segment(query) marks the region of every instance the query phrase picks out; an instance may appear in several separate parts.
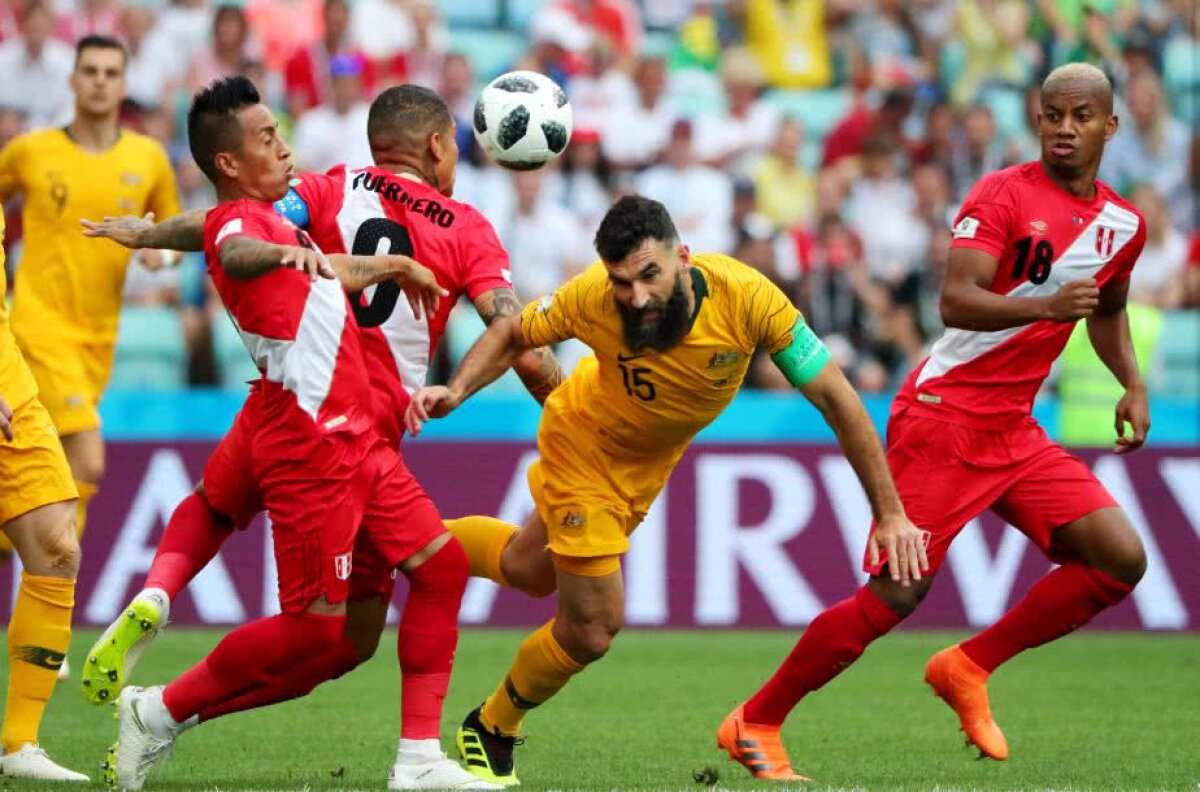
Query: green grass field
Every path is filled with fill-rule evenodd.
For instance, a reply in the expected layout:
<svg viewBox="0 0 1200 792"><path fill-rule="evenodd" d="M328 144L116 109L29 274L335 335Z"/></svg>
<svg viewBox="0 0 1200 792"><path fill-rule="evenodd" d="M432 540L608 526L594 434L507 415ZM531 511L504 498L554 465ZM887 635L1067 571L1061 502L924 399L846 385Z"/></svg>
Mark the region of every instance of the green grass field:
<svg viewBox="0 0 1200 792"><path fill-rule="evenodd" d="M992 705L1014 751L1008 763L980 762L962 743L953 715L920 681L926 657L956 638L950 634L901 633L881 642L838 681L801 704L784 731L796 768L817 780L804 788L892 790L1200 789L1200 637L1084 634L1018 658L992 679ZM527 789L702 789L691 780L692 771L710 765L719 770L722 789L781 788L752 778L714 749L714 729L726 712L759 684L791 647L795 636L784 632L630 632L619 637L613 652L525 722L529 742L517 753L518 771ZM146 789L383 789L398 730L398 689L393 632L370 664L302 700L205 724L183 736L170 763L151 776ZM56 690L43 731L43 742L55 758L96 778L105 748L116 733L110 710L85 705L73 682ZM447 747L460 718L489 692L507 666L521 634L511 631L467 630L462 638L444 726ZM220 636L219 631L166 631L138 666L135 681L146 684L166 681L200 657ZM96 633L78 631L70 658L77 668ZM26 789L30 786L0 779L0 788Z"/></svg>

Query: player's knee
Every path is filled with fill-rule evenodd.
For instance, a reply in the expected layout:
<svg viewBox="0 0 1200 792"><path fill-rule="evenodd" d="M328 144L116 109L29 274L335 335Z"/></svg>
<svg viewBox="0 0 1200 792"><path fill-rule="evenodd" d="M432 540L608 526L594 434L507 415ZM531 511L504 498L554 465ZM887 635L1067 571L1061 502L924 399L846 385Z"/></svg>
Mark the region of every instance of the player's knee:
<svg viewBox="0 0 1200 792"><path fill-rule="evenodd" d="M22 559L27 569L36 574L54 577L75 578L79 569L81 558L81 550L74 526L74 501L61 509L57 509L53 519L49 521L44 529L37 531L36 559Z"/></svg>
<svg viewBox="0 0 1200 792"><path fill-rule="evenodd" d="M1136 533L1131 531L1117 543L1116 542L1106 556L1100 569L1110 576L1130 586L1136 586L1143 577L1147 567L1147 558L1143 543Z"/></svg>
<svg viewBox="0 0 1200 792"><path fill-rule="evenodd" d="M931 577L919 581L912 585L904 586L884 576L875 576L868 582L868 586L884 603L891 611L901 618L906 618L914 612L926 596L930 587Z"/></svg>
<svg viewBox="0 0 1200 792"><path fill-rule="evenodd" d="M563 647L573 659L584 664L595 662L601 658L608 652L613 640L623 626L622 618L609 616L569 624L566 631L567 645Z"/></svg>

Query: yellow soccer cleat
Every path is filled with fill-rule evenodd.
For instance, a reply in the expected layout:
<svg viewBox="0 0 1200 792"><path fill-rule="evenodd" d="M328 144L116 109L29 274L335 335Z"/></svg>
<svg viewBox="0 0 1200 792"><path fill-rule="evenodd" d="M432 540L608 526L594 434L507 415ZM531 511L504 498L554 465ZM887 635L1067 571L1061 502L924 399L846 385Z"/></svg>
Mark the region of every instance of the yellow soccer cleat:
<svg viewBox="0 0 1200 792"><path fill-rule="evenodd" d="M456 743L459 755L467 770L482 780L503 786L516 786L520 783L516 775L513 757L513 747L524 743L524 738L504 735L486 728L480 719L480 706L466 716L456 735Z"/></svg>
<svg viewBox="0 0 1200 792"><path fill-rule="evenodd" d="M152 588L136 596L122 613L106 630L89 651L80 673L82 690L85 699L95 705L114 702L128 680L135 663L166 621L169 613L169 602L164 593Z"/></svg>
<svg viewBox="0 0 1200 792"><path fill-rule="evenodd" d="M996 723L990 710L986 684L988 673L973 662L956 644L936 654L930 659L926 667L925 680L932 688L934 693L953 709L958 716L961 728L968 740L978 748L983 756L1002 761L1008 759L1009 749L1006 738Z"/></svg>
<svg viewBox="0 0 1200 792"><path fill-rule="evenodd" d="M724 719L717 731L717 747L727 753L731 759L741 764L756 778L767 780L808 782L810 778L797 774L793 769L781 739L779 727L746 723L743 716L743 709L740 705Z"/></svg>

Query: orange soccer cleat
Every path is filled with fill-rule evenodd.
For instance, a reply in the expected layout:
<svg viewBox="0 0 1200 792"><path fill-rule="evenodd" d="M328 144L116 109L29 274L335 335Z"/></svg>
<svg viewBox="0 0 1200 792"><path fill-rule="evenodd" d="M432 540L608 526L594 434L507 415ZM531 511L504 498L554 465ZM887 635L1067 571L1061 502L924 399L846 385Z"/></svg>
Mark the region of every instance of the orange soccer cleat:
<svg viewBox="0 0 1200 792"><path fill-rule="evenodd" d="M966 734L968 740L980 750L981 755L1000 761L1007 759L1009 750L1006 738L994 720L990 709L986 685L988 673L973 662L963 651L958 644L935 654L926 665L925 680L931 687L935 695L952 708L959 717L961 730Z"/></svg>
<svg viewBox="0 0 1200 792"><path fill-rule="evenodd" d="M798 774L793 770L781 740L779 727L745 723L742 705L738 707L721 722L717 732L717 747L727 752L731 759L740 763L755 777L761 779L785 781L811 781L811 779Z"/></svg>

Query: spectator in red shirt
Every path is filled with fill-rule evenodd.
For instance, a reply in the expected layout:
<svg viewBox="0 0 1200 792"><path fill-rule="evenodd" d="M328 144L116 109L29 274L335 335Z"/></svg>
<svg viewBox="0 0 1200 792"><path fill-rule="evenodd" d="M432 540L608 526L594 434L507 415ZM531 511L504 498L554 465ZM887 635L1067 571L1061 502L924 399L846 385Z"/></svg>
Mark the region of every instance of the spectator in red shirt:
<svg viewBox="0 0 1200 792"><path fill-rule="evenodd" d="M836 165L842 158L861 155L868 139L872 138L890 141L893 145L904 146L902 126L913 106L914 99L910 89L892 88L884 96L879 110L873 110L863 102L858 102L852 110L827 136L821 167Z"/></svg>
<svg viewBox="0 0 1200 792"><path fill-rule="evenodd" d="M319 40L308 46L296 50L287 61L284 73L285 87L290 113L296 117L311 108L331 101L331 90L329 62L332 57L342 55L355 57L364 65L361 77L365 98L374 94L375 86L375 67L364 54L352 45L349 34L350 22L350 10L347 0L326 0L323 9L323 35Z"/></svg>

